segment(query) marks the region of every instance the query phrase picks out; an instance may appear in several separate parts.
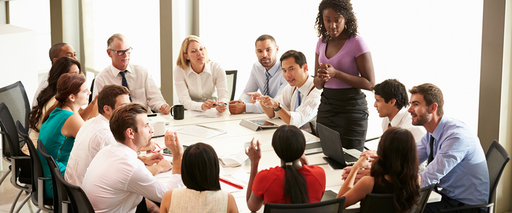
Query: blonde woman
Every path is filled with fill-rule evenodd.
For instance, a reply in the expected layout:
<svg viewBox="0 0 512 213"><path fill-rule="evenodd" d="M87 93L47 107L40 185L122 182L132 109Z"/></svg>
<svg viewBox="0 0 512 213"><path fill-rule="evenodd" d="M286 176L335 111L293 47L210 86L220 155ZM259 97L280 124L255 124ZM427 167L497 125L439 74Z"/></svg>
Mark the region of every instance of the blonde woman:
<svg viewBox="0 0 512 213"><path fill-rule="evenodd" d="M216 107L217 111L222 112L226 111L226 105L229 101L229 93L227 87L227 83L225 71L218 63L211 61L208 57L206 48L198 36L190 35L183 42L180 50L180 54L177 61L177 66L174 71L175 86L179 98L179 102L184 105L185 108L190 110L203 111Z"/></svg>

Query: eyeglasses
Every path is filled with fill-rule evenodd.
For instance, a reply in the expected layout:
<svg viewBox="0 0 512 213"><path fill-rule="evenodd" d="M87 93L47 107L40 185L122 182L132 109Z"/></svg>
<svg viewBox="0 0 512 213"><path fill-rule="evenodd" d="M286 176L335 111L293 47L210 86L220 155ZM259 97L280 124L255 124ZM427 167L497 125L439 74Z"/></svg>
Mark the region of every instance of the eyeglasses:
<svg viewBox="0 0 512 213"><path fill-rule="evenodd" d="M118 50L108 49L110 50L117 54L118 56L122 56L126 54L130 54L132 49L134 48L130 47L128 49L124 50Z"/></svg>

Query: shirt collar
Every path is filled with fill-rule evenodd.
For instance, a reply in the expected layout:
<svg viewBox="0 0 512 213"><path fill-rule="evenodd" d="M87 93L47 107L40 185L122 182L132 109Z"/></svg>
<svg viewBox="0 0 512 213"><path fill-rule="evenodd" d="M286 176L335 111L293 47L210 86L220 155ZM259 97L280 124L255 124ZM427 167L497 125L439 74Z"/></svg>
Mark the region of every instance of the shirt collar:
<svg viewBox="0 0 512 213"><path fill-rule="evenodd" d="M119 72L124 71L124 70L120 70L115 67L112 65L110 65L111 69L110 69L113 75L115 76L119 75ZM129 71L129 73L133 73L130 65L128 65L125 70Z"/></svg>
<svg viewBox="0 0 512 213"><path fill-rule="evenodd" d="M436 140L440 138L440 136L443 132L446 124L446 122L448 118L445 118L445 116L442 116L440 121L439 123L433 132L432 135Z"/></svg>
<svg viewBox="0 0 512 213"><path fill-rule="evenodd" d="M399 126L399 124L408 114L407 110L404 106L395 116L390 122L393 127L398 126Z"/></svg>
<svg viewBox="0 0 512 213"><path fill-rule="evenodd" d="M282 70L281 69L281 63L282 62L278 61L271 67L272 68L268 70L268 72L272 78L278 71ZM266 68L261 65L262 64L258 62L263 71L263 72L267 72Z"/></svg>
<svg viewBox="0 0 512 213"><path fill-rule="evenodd" d="M122 150L128 155L133 156L131 157L137 158L137 152L132 149L124 144L119 142L118 142L114 145L117 147Z"/></svg>
<svg viewBox="0 0 512 213"><path fill-rule="evenodd" d="M300 92L305 95L306 95L311 91L313 84L313 78L312 78L308 75L305 83L299 88L297 87Z"/></svg>
<svg viewBox="0 0 512 213"><path fill-rule="evenodd" d="M199 75L200 75L204 73L209 73L211 76L211 70L209 64L211 62L206 62L204 67L203 72L202 72L198 74L193 70L191 64L190 66L190 61L188 65L188 68L184 71L186 71L187 76L193 73Z"/></svg>

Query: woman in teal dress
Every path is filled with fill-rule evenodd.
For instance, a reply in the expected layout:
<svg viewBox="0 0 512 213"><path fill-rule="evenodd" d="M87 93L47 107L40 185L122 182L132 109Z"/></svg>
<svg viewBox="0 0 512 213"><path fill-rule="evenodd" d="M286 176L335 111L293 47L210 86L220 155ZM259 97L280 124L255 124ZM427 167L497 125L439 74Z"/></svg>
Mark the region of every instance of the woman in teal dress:
<svg viewBox="0 0 512 213"><path fill-rule="evenodd" d="M64 74L58 79L57 86L56 102L54 106L47 111L52 113L46 115L41 126L38 138L45 147L49 155L53 157L57 163L61 173L64 176L65 171L71 150L73 146L76 134L84 122L78 113L80 107L87 104L90 92L88 89L83 76L75 74ZM53 187L51 181L45 181L45 197L49 198L53 198ZM39 153L42 164L45 177L52 177L45 158Z"/></svg>

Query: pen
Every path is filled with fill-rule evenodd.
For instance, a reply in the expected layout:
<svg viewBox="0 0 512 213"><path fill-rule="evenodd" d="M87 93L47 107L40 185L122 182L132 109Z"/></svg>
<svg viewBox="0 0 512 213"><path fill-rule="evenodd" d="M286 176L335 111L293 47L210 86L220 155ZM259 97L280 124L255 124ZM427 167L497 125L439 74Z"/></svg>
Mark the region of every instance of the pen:
<svg viewBox="0 0 512 213"><path fill-rule="evenodd" d="M228 103L220 103L216 104L213 104L213 106L224 105L228 105Z"/></svg>
<svg viewBox="0 0 512 213"><path fill-rule="evenodd" d="M153 138L151 139L163 137L166 135L157 135L155 136L150 137Z"/></svg>
<svg viewBox="0 0 512 213"><path fill-rule="evenodd" d="M232 182L227 180L223 178L220 178L219 176L219 180L224 183L229 185L238 189L242 189L245 188L241 185L233 183Z"/></svg>

